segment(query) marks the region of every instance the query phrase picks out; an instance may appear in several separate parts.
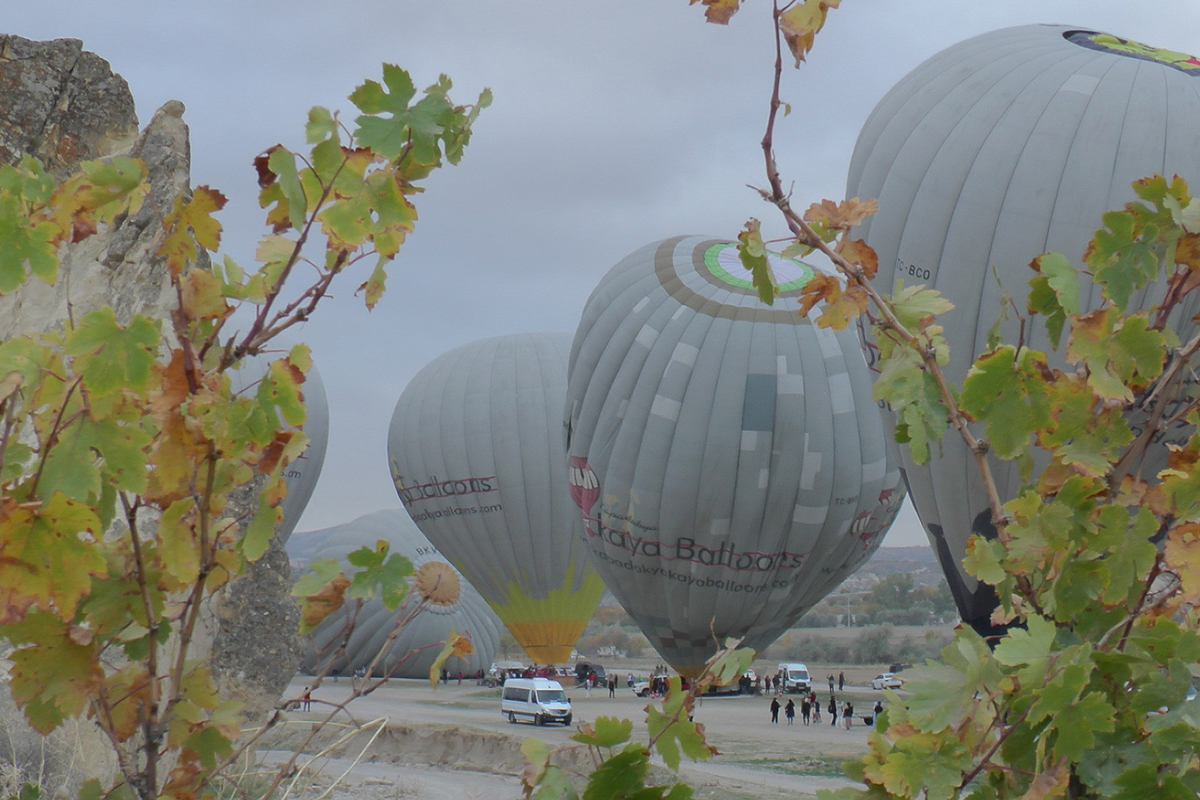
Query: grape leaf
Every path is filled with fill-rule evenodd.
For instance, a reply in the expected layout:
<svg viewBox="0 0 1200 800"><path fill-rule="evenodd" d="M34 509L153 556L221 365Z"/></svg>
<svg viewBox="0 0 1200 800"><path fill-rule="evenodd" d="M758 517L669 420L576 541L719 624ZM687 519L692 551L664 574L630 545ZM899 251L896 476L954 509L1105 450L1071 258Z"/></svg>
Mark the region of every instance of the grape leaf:
<svg viewBox="0 0 1200 800"><path fill-rule="evenodd" d="M67 624L47 612L32 612L20 623L8 629L13 642L23 644L6 657L12 662L10 685L13 698L21 705L30 725L45 736L63 723L67 717L79 715L86 707L92 691L104 678L98 663L95 643L81 645L72 638Z"/></svg>
<svg viewBox="0 0 1200 800"><path fill-rule="evenodd" d="M619 719L612 717L600 716L595 719L594 723L585 723L571 739L592 746L610 748L628 741L632 730L632 721L627 719Z"/></svg>
<svg viewBox="0 0 1200 800"><path fill-rule="evenodd" d="M799 0L778 15L779 28L783 35L786 43L795 60L795 66L799 67L814 44L815 37L825 23L828 10L840 6L840 0Z"/></svg>
<svg viewBox="0 0 1200 800"><path fill-rule="evenodd" d="M683 691L679 677L669 679L669 688L667 696L662 702L662 712L652 705L648 707L647 724L650 736L663 760L672 769L678 769L682 752L693 760L704 760L717 753L717 749L705 741L703 724L688 721L695 700L691 694Z"/></svg>
<svg viewBox="0 0 1200 800"><path fill-rule="evenodd" d="M745 225L743 230L738 236L737 250L739 258L745 269L752 273L752 284L757 289L759 300L771 306L778 295L778 285L776 277L767 257L765 245L761 237L759 220L751 218Z"/></svg>
<svg viewBox="0 0 1200 800"><path fill-rule="evenodd" d="M160 339L157 322L136 314L126 327L120 325L112 308L106 306L87 313L66 340L66 353L75 357L75 368L80 373L91 392L103 396L125 388L141 391L146 389L156 357Z"/></svg>
<svg viewBox="0 0 1200 800"><path fill-rule="evenodd" d="M1119 310L1124 311L1134 290L1140 288L1157 275L1159 261L1151 244L1140 237L1133 211L1109 211L1102 216L1104 228L1097 231L1085 254L1085 262L1092 268L1095 281L1103 286L1107 297L1112 300Z"/></svg>
<svg viewBox="0 0 1200 800"><path fill-rule="evenodd" d="M740 0L689 0L689 5L693 5L698 2L702 2L705 9L705 17L708 22L718 24L727 24L733 15L739 10Z"/></svg>
<svg viewBox="0 0 1200 800"><path fill-rule="evenodd" d="M980 356L969 370L959 397L961 408L976 420L985 420L985 434L994 449L1002 458L1014 459L1030 451L1031 436L1051 422L1051 409L1046 401L1046 388L1043 373L1047 368L1044 354L1025 348L1005 345L995 351Z"/></svg>
<svg viewBox="0 0 1200 800"><path fill-rule="evenodd" d="M450 657L464 658L475 651L469 635L459 633L454 629L450 629L442 649L435 658L429 669L429 679L432 687L436 690L441 669Z"/></svg>

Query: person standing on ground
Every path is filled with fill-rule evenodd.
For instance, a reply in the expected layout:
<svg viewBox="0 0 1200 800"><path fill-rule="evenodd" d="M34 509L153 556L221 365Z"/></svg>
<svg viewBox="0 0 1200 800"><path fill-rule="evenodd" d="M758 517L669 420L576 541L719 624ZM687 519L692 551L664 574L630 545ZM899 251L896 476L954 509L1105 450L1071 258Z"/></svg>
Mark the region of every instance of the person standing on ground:
<svg viewBox="0 0 1200 800"><path fill-rule="evenodd" d="M810 722L812 706L809 696L806 694L802 696L801 705L801 715L803 724L807 726Z"/></svg>
<svg viewBox="0 0 1200 800"><path fill-rule="evenodd" d="M780 705L777 698L773 698L770 705L771 717L771 722L774 724L778 724L778 718L780 707Z"/></svg>
<svg viewBox="0 0 1200 800"><path fill-rule="evenodd" d="M831 718L831 726L836 726L837 722L838 706L832 693L830 699L827 709Z"/></svg>
<svg viewBox="0 0 1200 800"><path fill-rule="evenodd" d="M845 679L844 672L839 671L838 678L838 691L840 692L844 691Z"/></svg>
<svg viewBox="0 0 1200 800"><path fill-rule="evenodd" d="M821 706L814 690L810 694L810 700L812 708L813 719L813 723L816 724L821 722Z"/></svg>
<svg viewBox="0 0 1200 800"><path fill-rule="evenodd" d="M831 695L835 688L835 677L831 672L828 677L828 682L829 688Z"/></svg>
<svg viewBox="0 0 1200 800"><path fill-rule="evenodd" d="M793 699L789 698L785 708L785 715L789 726L793 725L795 716L795 704Z"/></svg>
<svg viewBox="0 0 1200 800"><path fill-rule="evenodd" d="M310 688L306 686L302 698L301 705L302 711L311 711L311 692Z"/></svg>
<svg viewBox="0 0 1200 800"><path fill-rule="evenodd" d="M610 698L615 698L615 691L617 684L617 680L615 675L609 677L608 684L608 690Z"/></svg>
<svg viewBox="0 0 1200 800"><path fill-rule="evenodd" d="M844 705L843 710L843 719L846 730L850 730L852 725L853 717L853 705L851 701L847 700Z"/></svg>

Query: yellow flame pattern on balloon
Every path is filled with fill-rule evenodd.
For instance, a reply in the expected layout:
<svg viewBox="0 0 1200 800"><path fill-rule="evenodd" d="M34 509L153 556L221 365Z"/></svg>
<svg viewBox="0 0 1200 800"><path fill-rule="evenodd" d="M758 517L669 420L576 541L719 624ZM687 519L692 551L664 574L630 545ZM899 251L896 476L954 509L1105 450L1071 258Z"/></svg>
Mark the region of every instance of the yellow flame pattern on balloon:
<svg viewBox="0 0 1200 800"><path fill-rule="evenodd" d="M544 598L532 598L516 582L508 582L505 603L491 603L493 609L535 664L566 664L576 643L596 611L605 588L602 578L588 565L584 567L584 575L578 589L571 588L575 582L575 567L573 563L560 589L551 590Z"/></svg>

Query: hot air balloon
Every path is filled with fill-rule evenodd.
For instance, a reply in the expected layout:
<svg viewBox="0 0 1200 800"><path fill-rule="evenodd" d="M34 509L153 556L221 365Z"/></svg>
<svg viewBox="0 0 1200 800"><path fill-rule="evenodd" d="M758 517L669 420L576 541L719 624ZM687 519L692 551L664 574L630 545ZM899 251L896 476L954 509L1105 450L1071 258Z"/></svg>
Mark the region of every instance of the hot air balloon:
<svg viewBox="0 0 1200 800"><path fill-rule="evenodd" d="M952 302L956 309L940 318L953 352L947 376L962 381L976 355L986 351L987 332L999 317L1005 291L1023 305L1033 257L1055 250L1079 264L1104 212L1136 199L1130 183L1151 174L1182 175L1194 186L1200 174L1200 62L1186 55L1156 49L1110 35L1058 25L1032 25L987 33L946 49L913 70L882 99L864 125L853 153L846 195L878 199L880 211L858 231L880 257L876 285L888 292L900 283L932 285ZM988 619L997 602L989 586L979 584L960 567L969 535L995 536L986 495L970 454L958 438L947 434L941 457L922 467L903 461L911 497L941 561L962 617L985 635L995 632ZM993 462L1003 498L1014 497L1021 482L1015 465ZM1085 282L1080 301L1090 310L1101 303L1100 290ZM1145 307L1161 298L1161 287L1150 286L1129 305ZM1028 343L1061 362L1040 330ZM1017 341L1019 322L1013 318L1000 327L1005 341Z"/></svg>
<svg viewBox="0 0 1200 800"><path fill-rule="evenodd" d="M562 333L505 335L468 344L434 359L413 378L398 400L389 429L388 455L395 487L408 512L424 533L485 598L535 663L566 663L577 640L598 607L605 585L588 561L577 531L577 512L567 488L561 425L570 337Z"/></svg>
<svg viewBox="0 0 1200 800"><path fill-rule="evenodd" d="M282 519L276 529L281 541L287 541L304 511L314 490L322 468L328 443L329 413L326 391L318 369L314 365L307 374L302 388L306 410L304 431L309 440L307 447L301 455L289 464L284 474L288 494L281 503ZM255 384L266 374L270 360L266 355L246 359L238 370L231 374L234 391L242 391Z"/></svg>
<svg viewBox="0 0 1200 800"><path fill-rule="evenodd" d="M434 594L435 600L402 630L376 665L375 675L415 678L427 677L434 660L452 631L470 636L475 651L464 658L452 658L446 668L474 675L480 668L487 671L499 646L500 624L485 602L425 538L403 509L390 509L370 513L345 524L297 535L289 543L289 552L303 549L307 561L325 558L340 559L345 567L347 554L364 546L374 547L379 539L388 543L391 551L411 560L419 576L428 574L441 581L447 592ZM370 666L399 621L420 598L412 591L397 611L388 611L379 599L366 602L359 614L344 655L329 666L343 675ZM337 647L346 622L346 607L323 622L312 634L301 670L314 673Z"/></svg>
<svg viewBox="0 0 1200 800"><path fill-rule="evenodd" d="M624 259L605 276L589 298L572 347L566 411L571 492L583 516L592 556L608 587L659 652L682 675L695 675L726 637L744 638L744 645L761 651L859 566L875 550L904 497L899 470L887 457L885 427L871 395L869 371L854 331L823 329L797 314L794 299L817 269L794 260L771 257L783 297L773 308L761 304L732 242L690 235L650 244Z"/></svg>

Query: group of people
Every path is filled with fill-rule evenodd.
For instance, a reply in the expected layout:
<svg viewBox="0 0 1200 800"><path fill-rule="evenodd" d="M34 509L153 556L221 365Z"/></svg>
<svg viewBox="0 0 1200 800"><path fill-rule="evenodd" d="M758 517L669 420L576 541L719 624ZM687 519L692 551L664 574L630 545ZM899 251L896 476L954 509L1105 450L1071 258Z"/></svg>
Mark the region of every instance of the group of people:
<svg viewBox="0 0 1200 800"><path fill-rule="evenodd" d="M835 696L831 693L826 709L830 719L830 725L836 727L840 718L845 729L849 730L853 725L854 705L848 698L839 705ZM801 719L804 725L820 723L822 707L814 690L801 695L799 706ZM772 724L779 724L779 711L784 710L787 725L793 725L796 715L796 701L792 698L788 698L785 705L781 705L778 697L773 697L770 704L771 720ZM869 724L877 717L883 708L882 702L877 700L874 705L872 717L863 719Z"/></svg>

